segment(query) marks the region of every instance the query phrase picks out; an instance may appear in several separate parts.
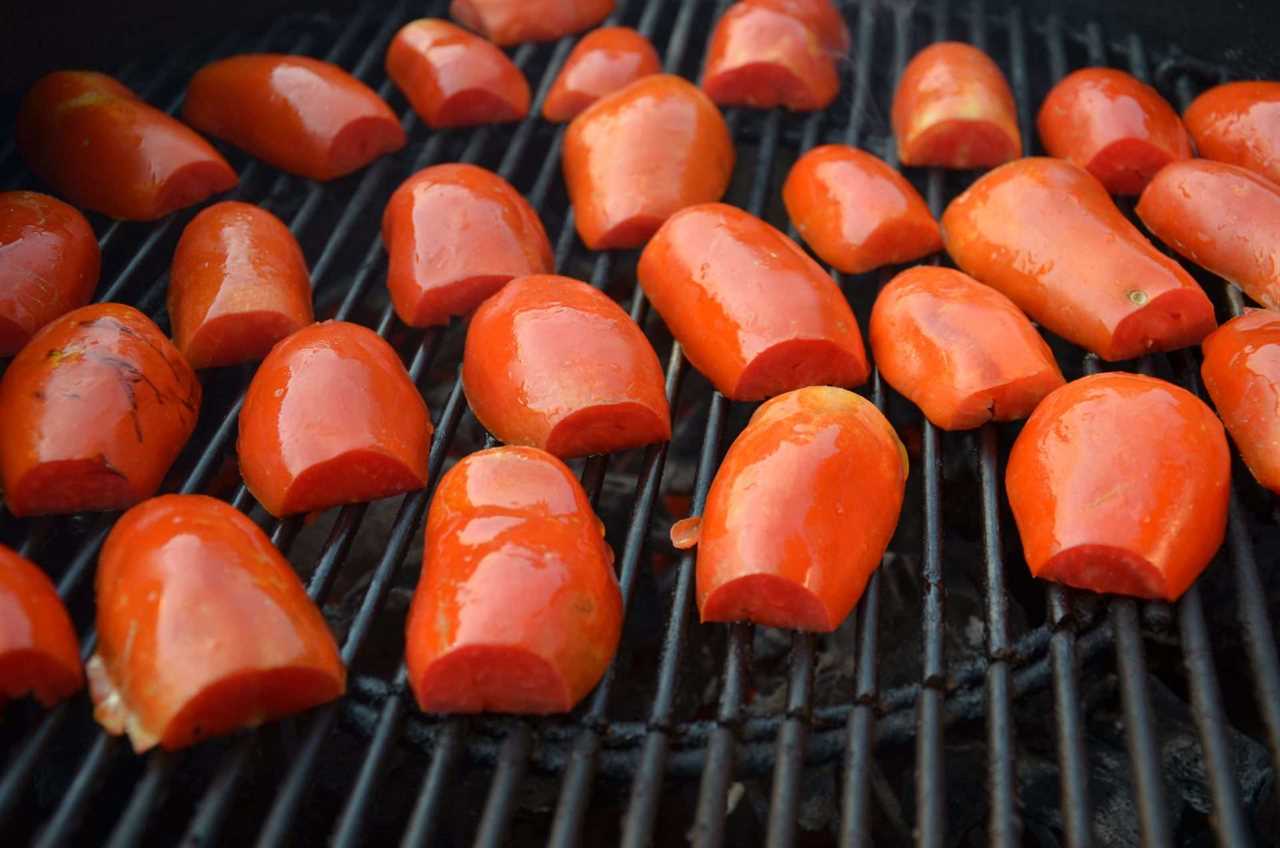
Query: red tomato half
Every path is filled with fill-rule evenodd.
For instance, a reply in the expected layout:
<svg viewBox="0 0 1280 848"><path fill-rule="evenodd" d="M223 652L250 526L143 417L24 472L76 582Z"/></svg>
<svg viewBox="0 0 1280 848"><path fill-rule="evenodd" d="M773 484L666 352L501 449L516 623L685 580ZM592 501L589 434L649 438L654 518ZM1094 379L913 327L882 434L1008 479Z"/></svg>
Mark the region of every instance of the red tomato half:
<svg viewBox="0 0 1280 848"><path fill-rule="evenodd" d="M549 41L586 30L600 23L614 10L615 0L451 0L450 15L464 26L476 31L496 44L505 47L531 41Z"/></svg>
<svg viewBox="0 0 1280 848"><path fill-rule="evenodd" d="M222 139L281 170L324 182L358 170L385 154L403 148L407 138L395 114L373 90L336 65L306 56L275 54L245 54L213 62L199 71L188 85L182 116L197 129Z"/></svg>
<svg viewBox="0 0 1280 848"><path fill-rule="evenodd" d="M28 191L0 192L0 357L13 355L25 345L36 331L61 315L88 302L98 281L100 266L100 251L92 228L82 214L73 207L50 196Z"/></svg>
<svg viewBox="0 0 1280 848"><path fill-rule="evenodd" d="M798 18L760 5L736 3L718 21L709 46L701 88L718 104L770 108L782 106L794 111L815 111L827 107L838 93L839 83L834 60L811 28Z"/></svg>
<svg viewBox="0 0 1280 848"><path fill-rule="evenodd" d="M0 711L7 701L31 694L46 708L66 698L83 687L84 680L80 662L78 642L69 616L52 583L40 568L8 547L0 544Z"/></svg>
<svg viewBox="0 0 1280 848"><path fill-rule="evenodd" d="M249 387L239 419L238 453L244 482L266 510L277 517L381 498L424 487L432 428L427 407L392 346L369 329L349 322L328 321L304 327L276 345L259 366Z"/></svg>
<svg viewBox="0 0 1280 848"><path fill-rule="evenodd" d="M643 77L660 73L662 68L658 54L647 38L635 30L625 27L606 27L588 33L573 49L555 80L543 106L543 118L557 124L570 120L602 97L612 93Z"/></svg>
<svg viewBox="0 0 1280 848"><path fill-rule="evenodd" d="M31 170L72 203L119 219L154 220L236 186L236 173L210 144L184 124L141 100L125 86L105 74L82 71L57 71L37 80L22 101L15 132L18 148Z"/></svg>
<svg viewBox="0 0 1280 848"><path fill-rule="evenodd" d="M887 420L872 404L854 393L832 387L810 387L787 393L762 405L730 448L712 483L700 528L697 558L697 596L702 622L745 620L772 626L824 632L835 630L855 606L872 572L878 567L899 519L908 468L907 453Z"/></svg>
<svg viewBox="0 0 1280 848"><path fill-rule="evenodd" d="M616 451L670 439L671 428L662 367L642 330L611 298L584 283L560 276L540 275L516 279L477 309L468 329L462 373L467 398L478 420L503 443L535 446L563 458Z"/></svg>
<svg viewBox="0 0 1280 848"><path fill-rule="evenodd" d="M1032 575L1091 591L1175 601L1207 566L1224 539L1229 494L1230 455L1223 427L1210 408L1188 391L1154 378L1119 371L1079 378L1049 395L1031 416L1011 450L1006 477L1008 497Z"/></svg>
<svg viewBox="0 0 1280 848"><path fill-rule="evenodd" d="M135 506L118 521L103 546L96 578L98 647L87 667L96 720L111 734L127 734L138 753L158 745L170 750L311 708L341 696L347 676L328 626L289 564L255 523L225 502L199 495L166 495Z"/></svg>
<svg viewBox="0 0 1280 848"><path fill-rule="evenodd" d="M1280 315L1269 310L1247 309L1244 314L1226 323L1204 340L1202 347L1204 358L1201 371L1205 386L1247 466L1261 485L1280 494Z"/></svg>
<svg viewBox="0 0 1280 848"><path fill-rule="evenodd" d="M428 515L422 571L406 625L406 659L411 687L423 711L460 713L497 712L546 714L570 711L602 678L621 638L622 598L611 566L612 554L584 491L567 466L549 454L530 447L501 447L468 455L442 477Z"/></svg>
<svg viewBox="0 0 1280 848"><path fill-rule="evenodd" d="M1184 122L1194 141L1200 156L1246 168L1280 185L1280 82L1259 82L1232 82L1214 87L1201 94L1184 113Z"/></svg>

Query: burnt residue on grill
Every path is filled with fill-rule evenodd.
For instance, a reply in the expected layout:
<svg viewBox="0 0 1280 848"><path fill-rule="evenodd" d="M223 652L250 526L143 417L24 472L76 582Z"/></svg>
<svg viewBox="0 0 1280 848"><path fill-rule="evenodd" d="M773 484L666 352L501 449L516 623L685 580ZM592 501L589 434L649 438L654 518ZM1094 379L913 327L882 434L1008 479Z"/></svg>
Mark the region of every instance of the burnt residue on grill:
<svg viewBox="0 0 1280 848"><path fill-rule="evenodd" d="M726 402L682 358L634 285L636 253L590 254L577 241L558 164L563 130L533 117L515 125L436 133L424 129L382 73L383 50L398 26L419 14L445 15L445 0L419 7L406 1L389 8L363 3L355 13L286 15L255 36L232 31L112 70L150 102L175 112L190 74L213 57L270 49L338 61L390 100L411 139L404 150L344 179L321 185L280 174L232 149L225 152L242 177L233 197L262 204L290 225L311 265L317 315L373 326L400 351L433 412L432 478L487 441L457 383L465 324L417 332L398 323L387 300L379 218L387 196L410 173L434 162L473 161L508 177L538 210L555 247L557 272L589 281L614 297L644 326L666 367L675 428L671 444L574 463L605 522L627 604L623 641L612 672L572 715L545 719L420 716L407 691L402 664L404 619L420 566L426 493L276 522L255 505L235 469L236 416L253 366L208 371L199 425L164 488L226 497L264 525L323 607L351 669L349 693L339 704L187 751L136 756L95 727L85 697L50 711L13 703L0 723L0 841L170 843L518 845L818 845L878 843L1070 845L1263 841L1277 830L1276 771L1280 764L1280 683L1274 629L1280 606L1280 515L1237 460L1228 544L1201 581L1178 605L1115 602L1038 583L1028 576L1003 494L1003 470L1018 424L989 425L973 433L942 433L875 377L862 391L885 410L912 455L901 525L857 612L833 635L811 636L754 627L697 626L691 596L693 558L670 547L669 526L700 504L719 459L754 407ZM848 142L893 160L887 117L894 83L909 56L934 39L965 39L989 51L1010 76L1029 153L1038 153L1032 125L1039 100L1068 69L1108 63L1152 80L1177 106L1238 70L1194 58L1186 48L1068 13L1036 16L1012 4L970 2L844 4L855 47L840 66L842 94L827 112L813 116L728 110L740 160L727 199L786 228L779 187L799 152L822 142ZM0 512L0 537L48 568L92 651L92 573L112 515L21 522ZM167 264L190 209L150 225L93 220L104 252L99 299L131 302L163 325ZM614 19L651 36L668 70L696 80L713 22L728 2L619 0ZM575 39L513 50L540 103ZM975 175L912 170L909 174L936 212ZM1196 354L1154 356L1135 366L1198 391ZM888 271L839 279L863 326ZM7 142L0 142L0 186L37 187ZM1053 337L1048 341L1069 380L1101 364ZM1243 304L1221 281L1198 273L1224 318Z"/></svg>

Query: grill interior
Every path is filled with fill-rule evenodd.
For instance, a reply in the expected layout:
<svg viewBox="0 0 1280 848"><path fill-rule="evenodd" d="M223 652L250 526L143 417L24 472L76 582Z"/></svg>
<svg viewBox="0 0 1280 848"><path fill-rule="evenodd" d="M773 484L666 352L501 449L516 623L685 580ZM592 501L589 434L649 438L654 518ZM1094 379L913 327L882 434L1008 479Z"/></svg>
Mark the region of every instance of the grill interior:
<svg viewBox="0 0 1280 848"><path fill-rule="evenodd" d="M383 204L398 182L429 163L464 160L495 169L530 197L554 242L558 272L587 280L616 297L645 328L665 364L676 429L672 444L576 463L614 545L627 614L621 652L604 681L571 716L543 720L419 715L401 667L404 613L421 565L421 526L431 490L306 519L272 522L241 485L234 461L236 418L252 368L207 372L200 424L164 489L223 496L261 522L323 606L352 672L346 698L305 715L183 752L137 756L94 725L85 694L50 711L13 703L0 724L0 830L10 843L225 844L592 844L807 845L918 842L926 844L1199 844L1211 838L1237 846L1276 829L1275 775L1280 767L1280 677L1272 617L1280 613L1276 580L1258 568L1280 541L1272 500L1237 462L1227 541L1216 563L1176 606L1088 596L1030 580L1003 497L1002 467L1018 425L989 425L973 433L941 433L875 376L862 391L888 413L913 455L901 526L854 616L831 637L695 623L692 556L676 554L665 537L671 521L700 510L720 457L753 408L729 403L688 367L634 284L635 253L588 253L576 238L558 163L563 132L535 117L516 125L432 134L414 116L381 69L386 44L400 24L423 13L445 16L445 0L426 7L364 5L353 16L290 15L253 37L237 32L113 70L148 101L174 112L192 72L217 56L268 49L334 60L374 87L402 115L409 146L334 184L301 181L224 148L242 181L232 196L264 205L291 226L311 264L317 314L371 325L400 351L434 413L429 479L488 439L468 411L457 377L464 327L411 331L396 320L384 291L385 255L377 232ZM1153 82L1178 108L1230 71L1096 23L989 10L974 4L847 4L845 11L854 39L837 104L813 116L728 110L740 158L727 200L786 228L779 187L797 153L818 143L846 141L895 161L887 117L895 79L912 53L936 39L968 40L991 53L1010 77L1029 154L1037 149L1033 112L1053 81L1079 65L1112 64ZM47 568L76 621L86 657L93 649L92 578L98 550L115 515L21 522L2 514L0 538ZM167 327L163 304L169 257L191 209L152 226L93 219L104 253L98 299L132 302ZM620 1L612 22L634 26L654 40L669 71L695 79L720 3ZM535 92L534 116L575 39L514 51ZM1198 354L1184 351L1127 365L1198 391ZM917 169L908 173L937 214L974 176ZM887 272L839 279L863 325ZM39 188L14 153L11 131L0 151L0 186ZM1049 338L1068 380L1104 366L1093 356ZM1243 308L1239 293L1202 274L1222 320Z"/></svg>

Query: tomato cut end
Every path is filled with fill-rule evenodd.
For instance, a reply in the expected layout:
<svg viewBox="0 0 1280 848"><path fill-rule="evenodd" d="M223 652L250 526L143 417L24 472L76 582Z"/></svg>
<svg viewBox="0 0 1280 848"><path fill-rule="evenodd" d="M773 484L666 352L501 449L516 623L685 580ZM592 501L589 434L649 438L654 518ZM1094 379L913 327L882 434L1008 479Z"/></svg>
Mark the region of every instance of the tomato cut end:
<svg viewBox="0 0 1280 848"><path fill-rule="evenodd" d="M856 387L867 380L868 368L865 359L831 341L823 339L801 339L778 343L758 354L743 370L735 386L726 394L731 400L751 401L760 400L789 391L810 386Z"/></svg>
<svg viewBox="0 0 1280 848"><path fill-rule="evenodd" d="M578 226L579 234L587 247L595 251L617 249L628 249L641 247L655 234L665 221L667 216L650 213L641 213L617 221L612 225L598 232L593 231L589 232L580 220Z"/></svg>
<svg viewBox="0 0 1280 848"><path fill-rule="evenodd" d="M358 449L345 452L329 460L313 465L295 477L279 506L258 499L276 517L325 509L349 503L366 502L422 488L425 484L425 469L412 469L400 459L377 450Z"/></svg>
<svg viewBox="0 0 1280 848"><path fill-rule="evenodd" d="M810 85L790 68L777 62L757 61L707 75L701 87L713 101L720 105L765 108L785 107L793 111L812 111L824 108L834 99L838 89L831 86L829 92L823 92Z"/></svg>
<svg viewBox="0 0 1280 848"><path fill-rule="evenodd" d="M389 116L379 116L373 115L349 121L335 136L329 150L328 174L316 175L317 179L331 179L343 176L361 168L383 155L401 149L406 143L407 137L399 122Z"/></svg>
<svg viewBox="0 0 1280 848"><path fill-rule="evenodd" d="M46 651L30 649L8 651L0 655L0 708L7 701L31 695L43 706L49 707L67 698L82 687L84 680L82 671L78 663L69 665Z"/></svg>
<svg viewBox="0 0 1280 848"><path fill-rule="evenodd" d="M193 162L177 169L165 180L156 197L155 208L144 220L151 220L163 217L173 212L201 202L214 195L234 188L238 182L238 176L225 161L218 159L212 160L206 159Z"/></svg>
<svg viewBox="0 0 1280 848"><path fill-rule="evenodd" d="M598 100L598 97L579 91L562 90L552 92L544 103L543 112L543 118L552 123L567 123Z"/></svg>
<svg viewBox="0 0 1280 848"><path fill-rule="evenodd" d="M840 621L832 621L829 611L819 598L804 586L774 574L751 574L724 582L699 599L700 618L702 622L722 622L747 621L768 626L814 632L831 632L839 625Z"/></svg>
<svg viewBox="0 0 1280 848"><path fill-rule="evenodd" d="M525 117L528 111L528 98L513 100L486 89L462 89L444 100L431 116L430 124L434 128L451 128L517 121Z"/></svg>
<svg viewBox="0 0 1280 848"><path fill-rule="evenodd" d="M1158 171L1176 158L1163 148L1143 139L1127 138L1115 141L1098 151L1087 164L1086 169L1103 183L1109 193L1119 195L1139 195Z"/></svg>
<svg viewBox="0 0 1280 848"><path fill-rule="evenodd" d="M405 298L397 298L393 290L393 300L397 313L406 324L416 327L441 326L448 324L451 318L468 314L513 279L512 274L494 274L470 276L442 285L419 291L417 299L411 302L402 302Z"/></svg>
<svg viewBox="0 0 1280 848"><path fill-rule="evenodd" d="M1170 351L1200 343L1217 326L1212 304L1199 286L1169 290L1153 299L1148 299L1139 285L1127 293L1132 303L1143 305L1140 309L1126 317L1117 325L1107 349L1096 352L1106 361L1119 361L1133 358L1155 351Z"/></svg>
<svg viewBox="0 0 1280 848"><path fill-rule="evenodd" d="M993 167L1019 157L1019 140L1014 138L1003 128L990 120L949 119L931 125L904 142L899 143L899 158L905 166L935 166L958 169L969 169Z"/></svg>
<svg viewBox="0 0 1280 848"><path fill-rule="evenodd" d="M232 365L261 360L277 342L301 327L305 323L280 311L259 311L227 314L203 323L181 351L193 368L199 369Z"/></svg>
<svg viewBox="0 0 1280 848"><path fill-rule="evenodd" d="M596 405L575 411L558 422L548 437L545 450L563 459L617 451L669 440L671 433L669 420L661 416L647 405L635 402Z"/></svg>
<svg viewBox="0 0 1280 848"><path fill-rule="evenodd" d="M1009 381L1000 385L971 394L957 402L954 408L944 415L930 416L930 420L937 426L948 431L974 429L990 421L1002 422L1019 420L1027 417L1049 393L1065 384L1065 380L1059 371L1047 369L1041 373Z"/></svg>
<svg viewBox="0 0 1280 848"><path fill-rule="evenodd" d="M114 511L131 506L150 494L136 491L133 484L123 472L113 467L104 456L91 459L61 460L41 463L30 468L6 496L7 507L16 517L96 511Z"/></svg>
<svg viewBox="0 0 1280 848"><path fill-rule="evenodd" d="M1163 574L1144 558L1124 549L1103 545L1084 544L1063 550L1033 570L1034 576L1078 588L1106 594L1115 594L1150 599L1173 601L1180 592L1171 594Z"/></svg>
<svg viewBox="0 0 1280 848"><path fill-rule="evenodd" d="M919 219L895 219L886 222L875 230L861 245L850 251L844 262L834 263L841 272L848 274L861 274L883 267L911 262L942 250L943 246L941 231L936 222L929 218Z"/></svg>
<svg viewBox="0 0 1280 848"><path fill-rule="evenodd" d="M413 687L420 708L427 713L468 713L495 712L525 714L547 714L568 712L573 706L567 681L546 659L522 647L507 645L466 645L451 650L432 661Z"/></svg>

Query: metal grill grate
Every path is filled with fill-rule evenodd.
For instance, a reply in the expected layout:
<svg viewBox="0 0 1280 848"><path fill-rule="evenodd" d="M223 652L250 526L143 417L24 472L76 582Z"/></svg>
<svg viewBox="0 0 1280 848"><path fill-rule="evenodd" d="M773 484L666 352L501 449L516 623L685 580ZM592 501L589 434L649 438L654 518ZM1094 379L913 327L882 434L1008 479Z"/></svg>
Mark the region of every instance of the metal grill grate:
<svg viewBox="0 0 1280 848"><path fill-rule="evenodd" d="M350 68L401 111L411 145L350 178L323 186L272 172L231 152L242 178L234 196L262 204L285 219L311 260L318 315L366 322L398 347L437 414L429 478L482 441L456 379L461 329L410 331L396 321L381 285L386 261L376 227L384 201L398 181L431 162L468 161L491 167L525 191L554 238L557 268L620 296L666 357L667 391L678 419L673 444L580 463L584 484L609 525L629 620L620 657L582 707L565 719L439 718L417 714L400 663L401 598L418 577L421 524L431 488L389 504L346 506L310 526L295 518L267 525L273 540L300 567L309 593L338 625L342 656L352 670L348 697L295 719L184 752L136 757L93 725L84 696L47 712L16 704L0 726L0 832L47 846L108 836L111 845L311 842L434 844L667 844L687 833L696 845L726 845L728 816L746 780L768 781L763 841L772 846L794 845L815 768L839 770L829 827L804 838L856 846L872 836L939 846L961 838L947 796L950 728L985 724L985 829L988 842L1086 845L1095 840L1083 668L1117 677L1141 839L1168 845L1175 831L1163 778L1157 707L1147 687L1150 643L1176 654L1196 727L1213 832L1227 845L1247 844L1252 837L1233 760L1233 724L1243 719L1264 736L1273 775L1280 770L1280 669L1266 592L1251 539L1277 524L1247 473L1237 473L1225 557L1205 578L1239 618L1221 627L1243 641L1254 703L1227 705L1220 690L1201 583L1176 605L1105 602L1029 581L1003 511L1000 465L1017 427L988 425L975 434L942 434L874 377L865 391L902 431L920 436L901 527L852 620L833 638L794 633L780 649L781 700L759 709L755 647L771 636L746 625L692 626L693 556L685 554L663 572L664 495L688 495L699 512L724 448L751 410L730 404L689 369L634 285L634 254L588 254L577 241L558 170L562 131L533 118L511 127L428 134L382 73L382 52L396 28L418 12L403 1L389 13L366 3L350 20L316 15L284 18L256 41L235 34L158 62L134 61L119 76L152 102L174 111L194 68L228 53L266 49L320 56ZM1226 72L1185 59L1175 50L1128 37L1058 20L1027 22L1017 8L994 15L978 0L962 7L864 3L845 8L855 40L836 106L813 116L729 111L741 158L728 200L785 227L776 190L797 152L824 141L845 141L894 159L886 118L894 81L914 50L943 37L968 40L991 52L1010 74L1026 139L1033 141L1033 110L1053 81L1080 64L1116 64L1154 82L1179 105ZM0 535L51 571L78 624L86 656L93 648L91 573L112 517L21 523L4 514ZM166 484L171 490L216 493L265 520L228 463L248 368L210 375L200 428ZM165 268L188 212L152 226L95 221L105 258L100 298L130 301L162 321ZM1016 705L1050 687L1060 791L1058 827L1048 834L1023 826ZM711 23L728 2L620 2L614 18L652 37L668 70L696 79ZM981 593L977 655L949 659L945 582L970 565ZM534 116L574 40L515 50L535 89ZM907 616L919 642L909 680L885 662L887 621ZM1140 367L1199 391L1196 356L1186 352L1144 360ZM973 178L934 170L915 174L935 214ZM864 325L875 293L891 273L839 279ZM913 798L901 799L883 773L889 758L914 762ZM1055 341L1054 349L1069 378L1101 367L1097 359ZM32 185L8 142L0 151L0 185ZM952 499L973 504L974 545L958 542ZM823 656L844 656L851 669L838 690L819 677ZM1226 315L1243 308L1238 292L1204 278ZM916 596L893 591L893 575L914 573ZM1014 615L1013 595L1043 620Z"/></svg>

